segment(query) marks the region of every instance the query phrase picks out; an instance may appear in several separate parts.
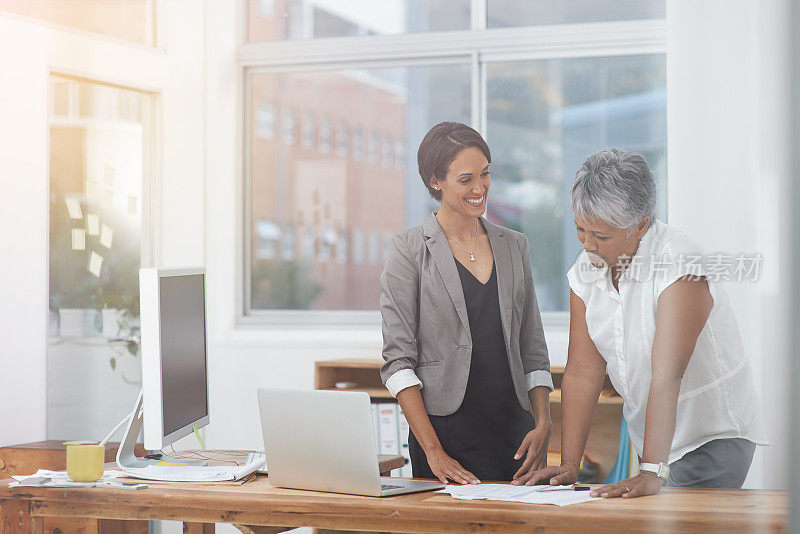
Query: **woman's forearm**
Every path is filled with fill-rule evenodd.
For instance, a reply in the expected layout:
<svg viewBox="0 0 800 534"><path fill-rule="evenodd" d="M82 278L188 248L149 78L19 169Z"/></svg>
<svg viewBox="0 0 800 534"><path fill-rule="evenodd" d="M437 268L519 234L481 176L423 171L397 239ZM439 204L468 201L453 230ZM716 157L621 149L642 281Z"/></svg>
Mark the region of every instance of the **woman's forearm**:
<svg viewBox="0 0 800 534"><path fill-rule="evenodd" d="M547 428L549 430L552 426L550 414L549 388L545 386L538 386L528 391L528 393L531 404L531 411L534 418L537 429Z"/></svg>
<svg viewBox="0 0 800 534"><path fill-rule="evenodd" d="M590 430L604 378L603 373L596 377L586 377L576 373L571 373L568 365L563 377L561 385L562 393L561 403L562 407L562 430L561 435L562 465L568 464L579 468Z"/></svg>
<svg viewBox="0 0 800 534"><path fill-rule="evenodd" d="M645 420L645 435L642 456L642 461L650 463L668 463L669 456L676 423L677 403L681 382L680 378L671 377L667 378L662 378L654 376L649 391Z"/></svg>
<svg viewBox="0 0 800 534"><path fill-rule="evenodd" d="M442 448L441 444L431 423L423 402L419 388L415 386L411 386L400 391L397 395L397 399L415 437L424 451L428 456L432 452Z"/></svg>

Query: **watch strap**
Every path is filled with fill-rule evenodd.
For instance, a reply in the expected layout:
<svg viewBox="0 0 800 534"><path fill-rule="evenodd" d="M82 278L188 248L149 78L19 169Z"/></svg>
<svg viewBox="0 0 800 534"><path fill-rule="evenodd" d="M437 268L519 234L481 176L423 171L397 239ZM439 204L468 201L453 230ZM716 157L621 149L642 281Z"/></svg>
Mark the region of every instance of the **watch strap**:
<svg viewBox="0 0 800 534"><path fill-rule="evenodd" d="M640 471L645 471L653 473L660 478L665 481L667 480L669 476L670 470L669 465L662 463L657 464L644 462L640 464Z"/></svg>

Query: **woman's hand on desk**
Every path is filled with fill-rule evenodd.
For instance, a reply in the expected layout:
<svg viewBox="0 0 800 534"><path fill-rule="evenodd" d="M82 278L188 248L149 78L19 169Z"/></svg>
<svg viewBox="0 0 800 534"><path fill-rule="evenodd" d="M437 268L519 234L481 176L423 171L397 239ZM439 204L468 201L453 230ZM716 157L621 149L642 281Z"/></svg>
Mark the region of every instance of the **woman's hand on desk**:
<svg viewBox="0 0 800 534"><path fill-rule="evenodd" d="M545 467L547 462L547 452L551 433L551 429L549 425L543 425L532 430L526 435L516 453L513 459L517 460L524 457L524 461L519 470L515 473L513 478L517 479L526 474L535 472Z"/></svg>
<svg viewBox="0 0 800 534"><path fill-rule="evenodd" d="M555 485L566 485L575 483L577 481L578 467L571 464L564 464L560 466L555 466L545 467L537 471L532 471L527 473L512 481L511 485L534 485L541 483Z"/></svg>
<svg viewBox="0 0 800 534"><path fill-rule="evenodd" d="M447 478L458 484L479 484L480 482L476 476L462 467L457 461L445 453L443 449L440 448L436 450L426 454L427 460L432 472L443 484L447 484Z"/></svg>
<svg viewBox="0 0 800 534"><path fill-rule="evenodd" d="M611 498L618 497L628 498L659 494L663 481L653 473L643 472L638 475L613 484L606 485L592 491L590 495L594 497Z"/></svg>

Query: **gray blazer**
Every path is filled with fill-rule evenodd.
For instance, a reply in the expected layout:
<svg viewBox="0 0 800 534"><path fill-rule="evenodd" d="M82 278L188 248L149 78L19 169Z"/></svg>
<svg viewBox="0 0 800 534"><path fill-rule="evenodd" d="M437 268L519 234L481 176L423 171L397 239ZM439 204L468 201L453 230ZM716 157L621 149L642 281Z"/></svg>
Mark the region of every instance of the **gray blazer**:
<svg viewBox="0 0 800 534"><path fill-rule="evenodd" d="M453 255L444 233L432 212L424 224L393 236L380 282L384 364L381 369L382 381L393 394L411 384L419 385L427 412L432 415L450 415L458 409L464 397L471 362L472 342L463 290ZM524 234L495 225L482 218L492 248L497 276L501 322L515 391L521 406L526 410L530 409L529 390L540 385L553 389L548 354L532 278L528 241Z"/></svg>

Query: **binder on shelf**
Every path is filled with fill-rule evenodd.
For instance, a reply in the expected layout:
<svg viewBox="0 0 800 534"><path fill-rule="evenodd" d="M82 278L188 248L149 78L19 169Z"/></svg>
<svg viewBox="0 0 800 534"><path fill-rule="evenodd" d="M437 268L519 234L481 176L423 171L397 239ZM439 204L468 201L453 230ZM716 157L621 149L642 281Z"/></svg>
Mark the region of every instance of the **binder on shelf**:
<svg viewBox="0 0 800 534"><path fill-rule="evenodd" d="M398 432L397 413L397 403L384 403L378 404L379 420L380 454L399 454Z"/></svg>
<svg viewBox="0 0 800 534"><path fill-rule="evenodd" d="M376 451L381 454L381 448L379 428L379 404L374 402L371 404L372 414L372 418L373 434L375 443Z"/></svg>
<svg viewBox="0 0 800 534"><path fill-rule="evenodd" d="M405 477L409 478L413 476L410 458L409 443L409 425L400 405L397 405L398 417L398 436L400 448L400 454L405 458L405 464L401 469L395 470L399 472L396 476Z"/></svg>

